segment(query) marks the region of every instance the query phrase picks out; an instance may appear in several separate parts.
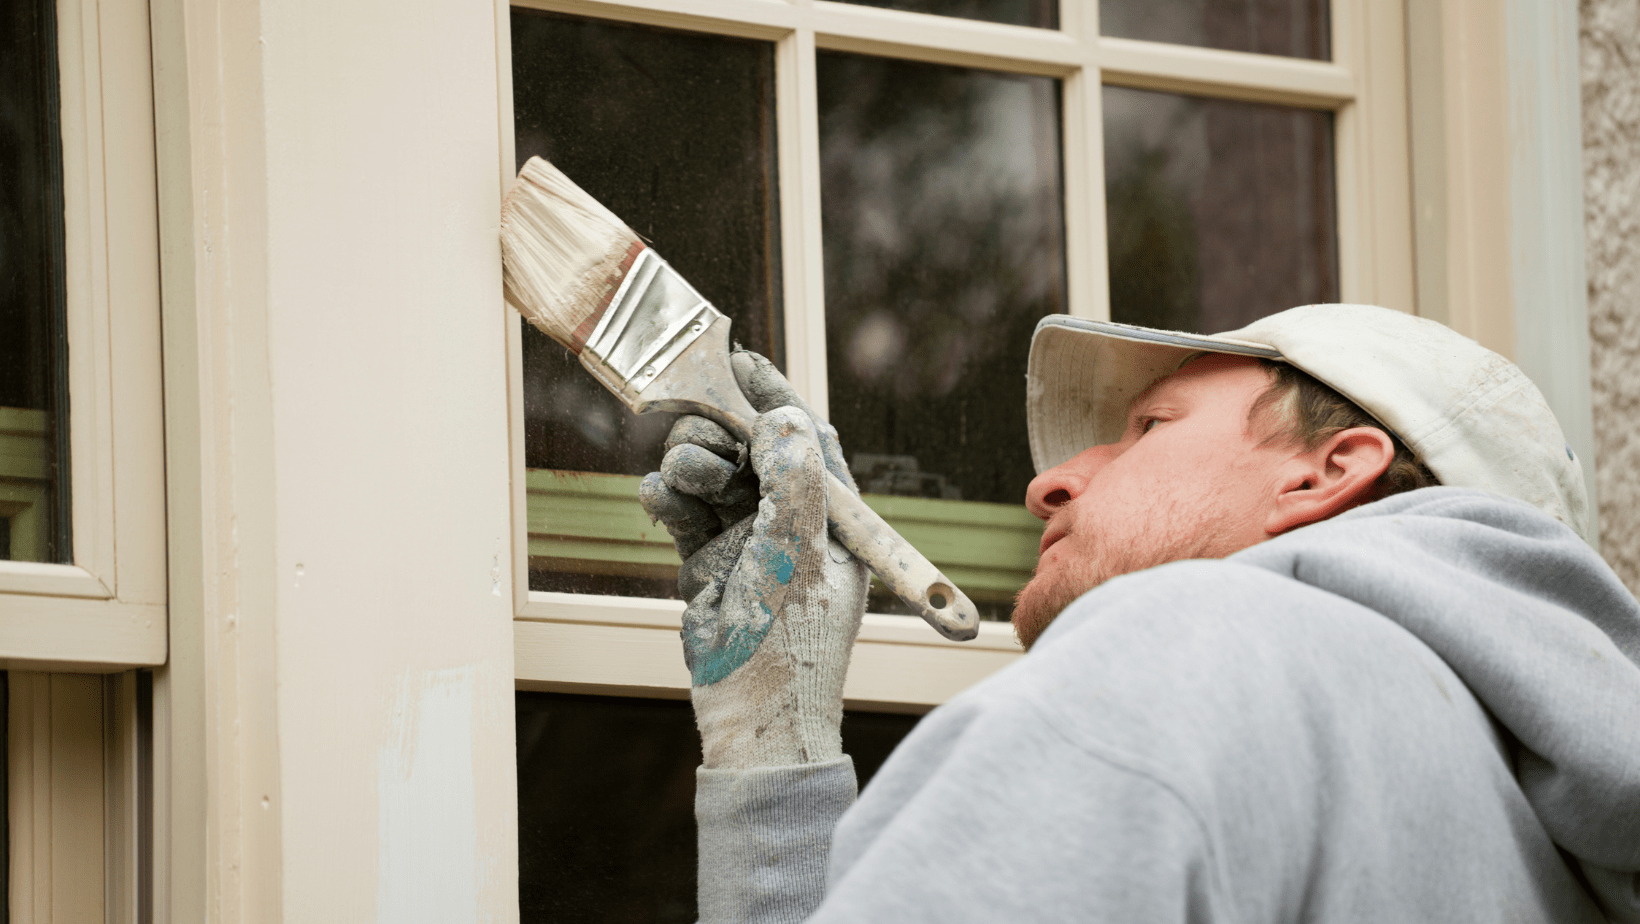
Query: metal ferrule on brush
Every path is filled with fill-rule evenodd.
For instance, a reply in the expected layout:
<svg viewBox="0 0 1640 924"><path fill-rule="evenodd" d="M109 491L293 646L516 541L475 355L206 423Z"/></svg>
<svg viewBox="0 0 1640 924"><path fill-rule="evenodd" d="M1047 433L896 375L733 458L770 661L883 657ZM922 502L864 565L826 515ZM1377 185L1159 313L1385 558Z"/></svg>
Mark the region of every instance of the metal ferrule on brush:
<svg viewBox="0 0 1640 924"><path fill-rule="evenodd" d="M721 314L651 248L641 250L579 354L582 365L606 386L630 404L680 354L699 338Z"/></svg>

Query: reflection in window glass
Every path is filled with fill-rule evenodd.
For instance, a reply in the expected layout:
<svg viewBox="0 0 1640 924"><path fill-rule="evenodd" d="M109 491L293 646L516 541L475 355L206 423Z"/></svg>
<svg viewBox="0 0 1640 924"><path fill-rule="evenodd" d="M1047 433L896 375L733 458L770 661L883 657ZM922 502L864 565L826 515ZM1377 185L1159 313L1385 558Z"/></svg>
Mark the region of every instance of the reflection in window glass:
<svg viewBox="0 0 1640 924"><path fill-rule="evenodd" d="M1103 35L1232 50L1322 60L1330 59L1330 21L1328 0L1101 0L1099 6L1100 30Z"/></svg>
<svg viewBox="0 0 1640 924"><path fill-rule="evenodd" d="M628 223L733 321L733 339L783 365L774 110L774 57L771 43L601 22L515 9L511 21L516 152L519 164L534 154L546 157ZM593 380L567 350L524 325L525 456L527 469L641 475L657 468L672 415L634 415ZM573 537L540 541L560 559L537 555L533 524L531 589L674 597L677 555L637 542L623 524L608 536L606 511L635 511L636 482L591 477L562 482L531 472L533 522L536 481L551 482L571 494L553 496L555 517L581 503L583 507L567 526Z"/></svg>
<svg viewBox="0 0 1640 924"><path fill-rule="evenodd" d="M870 6L920 13L979 20L1007 24L1052 29L1059 28L1058 0L844 0Z"/></svg>
<svg viewBox="0 0 1640 924"><path fill-rule="evenodd" d="M695 775L702 754L689 702L528 692L515 694L518 796L520 921L524 924L570 921L691 923L696 920L696 831L693 810ZM919 718L914 716L846 711L842 727L845 751L852 756L862 788Z"/></svg>
<svg viewBox="0 0 1640 924"><path fill-rule="evenodd" d="M1065 290L1058 81L839 53L818 55L823 232L830 415L863 491L1018 505L1032 475L1024 419L1024 373L1031 330L1042 315L1065 310Z"/></svg>
<svg viewBox="0 0 1640 924"><path fill-rule="evenodd" d="M6 178L0 185L0 559L65 562L72 559L69 537L66 360L63 205L54 5L46 0L6 4L0 15L0 174Z"/></svg>
<svg viewBox="0 0 1640 924"><path fill-rule="evenodd" d="M1217 332L1238 328L1262 316L1297 305L1337 301L1339 292L1331 114L1317 111L1207 99L1106 86L1103 90L1111 312L1114 321L1180 330Z"/></svg>

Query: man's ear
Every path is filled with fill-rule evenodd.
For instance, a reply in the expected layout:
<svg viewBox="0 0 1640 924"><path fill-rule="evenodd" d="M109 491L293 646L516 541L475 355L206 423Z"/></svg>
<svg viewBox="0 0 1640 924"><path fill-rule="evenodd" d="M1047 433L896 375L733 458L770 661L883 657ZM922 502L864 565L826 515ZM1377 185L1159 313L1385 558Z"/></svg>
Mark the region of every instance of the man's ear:
<svg viewBox="0 0 1640 924"><path fill-rule="evenodd" d="M1331 517L1376 498L1375 484L1393 460L1394 446L1386 432L1372 427L1357 427L1338 432L1314 449L1300 451L1284 466L1275 499L1264 527L1272 537Z"/></svg>

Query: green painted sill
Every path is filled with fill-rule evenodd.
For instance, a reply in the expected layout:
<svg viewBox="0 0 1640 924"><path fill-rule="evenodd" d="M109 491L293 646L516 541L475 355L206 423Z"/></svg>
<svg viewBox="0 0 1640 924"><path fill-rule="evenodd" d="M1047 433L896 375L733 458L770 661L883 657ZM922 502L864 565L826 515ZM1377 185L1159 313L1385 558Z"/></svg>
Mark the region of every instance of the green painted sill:
<svg viewBox="0 0 1640 924"><path fill-rule="evenodd" d="M636 499L641 477L531 469L527 474L530 566L552 570L667 578L676 576L679 561L667 532L649 520ZM1021 506L866 494L865 501L976 601L1006 601L1029 579L1035 564L1042 525Z"/></svg>

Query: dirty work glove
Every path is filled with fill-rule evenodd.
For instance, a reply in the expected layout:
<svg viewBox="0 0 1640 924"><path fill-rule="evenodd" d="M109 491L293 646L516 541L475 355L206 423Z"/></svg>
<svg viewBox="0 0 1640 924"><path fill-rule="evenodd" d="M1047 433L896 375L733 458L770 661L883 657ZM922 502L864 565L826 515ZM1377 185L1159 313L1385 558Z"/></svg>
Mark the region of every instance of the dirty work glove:
<svg viewBox="0 0 1640 924"><path fill-rule="evenodd" d="M706 768L742 768L824 762L841 756L840 728L844 677L865 604L870 573L827 533L825 472L829 469L852 488L834 429L816 418L769 361L758 355L740 351L730 358L743 392L759 414L749 446L743 446L717 424L695 416L682 417L674 427L660 472L647 475L639 494L645 509L668 529L684 559L679 588L687 600L682 635Z"/></svg>

